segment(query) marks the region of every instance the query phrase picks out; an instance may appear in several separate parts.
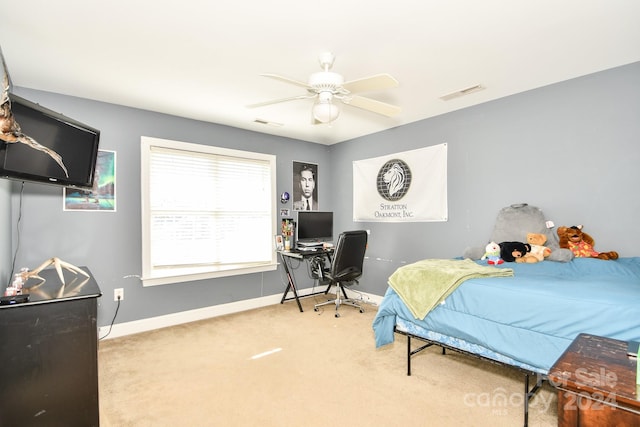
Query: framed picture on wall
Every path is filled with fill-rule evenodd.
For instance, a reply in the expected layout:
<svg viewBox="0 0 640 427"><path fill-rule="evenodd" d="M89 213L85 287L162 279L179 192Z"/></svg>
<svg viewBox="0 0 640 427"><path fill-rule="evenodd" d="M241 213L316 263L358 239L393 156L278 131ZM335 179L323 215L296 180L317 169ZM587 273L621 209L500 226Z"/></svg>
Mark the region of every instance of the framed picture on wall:
<svg viewBox="0 0 640 427"><path fill-rule="evenodd" d="M318 210L319 205L317 180L318 174L318 165L306 162L293 161L293 210Z"/></svg>
<svg viewBox="0 0 640 427"><path fill-rule="evenodd" d="M275 244L276 250L280 250L279 251L284 249L284 241L282 235L276 235L275 238Z"/></svg>
<svg viewBox="0 0 640 427"><path fill-rule="evenodd" d="M98 153L95 171L93 188L85 190L72 188L63 188L63 211L91 211L116 212L116 151L99 150Z"/></svg>

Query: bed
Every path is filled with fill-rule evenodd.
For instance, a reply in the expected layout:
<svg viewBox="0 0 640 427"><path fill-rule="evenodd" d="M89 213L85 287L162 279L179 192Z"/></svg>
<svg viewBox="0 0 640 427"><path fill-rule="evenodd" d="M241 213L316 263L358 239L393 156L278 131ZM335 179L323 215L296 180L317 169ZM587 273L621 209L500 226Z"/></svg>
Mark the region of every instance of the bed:
<svg viewBox="0 0 640 427"><path fill-rule="evenodd" d="M533 264L507 263L490 267L486 261L463 259L449 261L476 265L481 270L490 269L504 273L489 277L467 277L446 290L442 299L422 318L416 315L415 301L407 300L406 290L393 284L394 274L373 322L376 347L384 346L393 342L397 333L408 336L407 354L408 374L411 374L411 356L432 344L456 350L519 369L526 373L525 393L531 398L556 360L579 333L587 333L628 341L640 341L640 256L609 261L589 258L576 258L568 262L545 261ZM424 283L411 283L410 289L428 288L434 284L428 280ZM427 344L416 350L411 350L411 342L415 338ZM539 378L534 389L529 389L529 372ZM423 266L416 264L411 268L434 268L429 262ZM525 399L525 426L527 423L527 399Z"/></svg>

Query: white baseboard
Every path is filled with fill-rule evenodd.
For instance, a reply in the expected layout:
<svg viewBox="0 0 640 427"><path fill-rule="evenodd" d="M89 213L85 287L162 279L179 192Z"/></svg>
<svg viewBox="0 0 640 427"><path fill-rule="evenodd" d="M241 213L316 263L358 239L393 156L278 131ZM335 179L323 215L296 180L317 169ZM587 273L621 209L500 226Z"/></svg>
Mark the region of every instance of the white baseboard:
<svg viewBox="0 0 640 427"><path fill-rule="evenodd" d="M162 328L192 322L267 306L280 303L283 294L277 294L258 298L207 307L134 321L114 324L111 329L109 325L103 326L98 328L98 337L104 339L111 339ZM367 303L380 304L382 297L376 295L359 292ZM304 296L318 290L310 288L300 290L299 295ZM285 302L295 304L295 301L289 301Z"/></svg>

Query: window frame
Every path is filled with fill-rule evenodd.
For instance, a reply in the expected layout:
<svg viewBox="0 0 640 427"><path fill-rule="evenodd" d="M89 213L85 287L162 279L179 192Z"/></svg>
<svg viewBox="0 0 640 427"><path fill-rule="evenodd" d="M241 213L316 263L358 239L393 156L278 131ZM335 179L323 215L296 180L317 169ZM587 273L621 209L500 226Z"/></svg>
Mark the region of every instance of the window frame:
<svg viewBox="0 0 640 427"><path fill-rule="evenodd" d="M277 229L277 219L275 202L276 198L276 183L277 179L276 166L276 156L274 155L178 141L142 136L141 141L141 211L142 233L142 286L152 286L231 276L273 271L277 269L277 252L272 251L270 261L242 264L229 264L222 266L212 266L193 268L154 269L151 265L151 239L150 172L152 147L167 149L171 149L198 154L209 154L268 161L270 169L270 208L271 224L268 239L272 242Z"/></svg>

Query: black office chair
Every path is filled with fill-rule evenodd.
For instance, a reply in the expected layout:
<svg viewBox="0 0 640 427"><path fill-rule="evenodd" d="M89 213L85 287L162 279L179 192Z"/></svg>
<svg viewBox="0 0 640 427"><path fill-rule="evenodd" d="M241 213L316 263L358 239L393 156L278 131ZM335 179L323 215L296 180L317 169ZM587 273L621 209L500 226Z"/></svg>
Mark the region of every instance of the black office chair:
<svg viewBox="0 0 640 427"><path fill-rule="evenodd" d="M364 230L342 232L339 236L333 256L330 268L326 271L324 275L330 282L325 293L326 294L332 286L336 286L336 299L328 301L315 305L314 310L318 311L319 307L330 304L335 304L335 317L340 317L338 310L341 304L357 307L362 314L365 310L354 301L348 298L345 287L357 283L357 279L361 277L363 272L363 264L367 243L368 233Z"/></svg>

